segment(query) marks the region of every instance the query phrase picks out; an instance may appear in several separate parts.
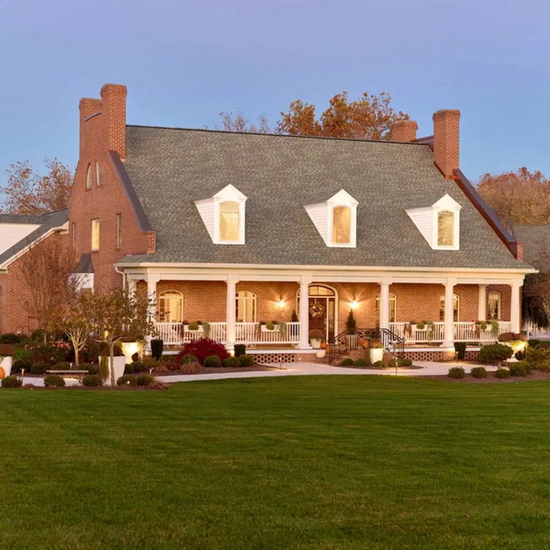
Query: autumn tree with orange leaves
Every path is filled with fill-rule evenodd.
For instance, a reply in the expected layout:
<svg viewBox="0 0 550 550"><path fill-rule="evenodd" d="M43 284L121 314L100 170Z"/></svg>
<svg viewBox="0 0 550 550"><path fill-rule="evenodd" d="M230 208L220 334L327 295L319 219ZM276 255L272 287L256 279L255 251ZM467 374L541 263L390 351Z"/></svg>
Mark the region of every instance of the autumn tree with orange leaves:
<svg viewBox="0 0 550 550"><path fill-rule="evenodd" d="M330 99L328 107L318 118L315 105L311 105L300 100L296 100L290 104L288 112L281 112L281 119L272 131L265 117L259 117L258 125L251 124L238 110L236 114L224 112L220 114L222 118L222 129L230 131L242 132L277 133L295 135L329 137L356 139L389 140L391 133L391 128L396 121L409 119L408 115L400 111L395 111L391 105L391 97L389 93L382 93L378 95L370 94L366 92L357 100L349 100L347 91L344 91ZM214 129L220 129L219 125L214 125Z"/></svg>
<svg viewBox="0 0 550 550"><path fill-rule="evenodd" d="M487 173L481 177L477 185L478 191L481 196L497 213L502 222L506 223L510 221L516 224L550 224L550 180L540 171L530 172L527 168L523 167L514 172L507 172L499 174L493 174Z"/></svg>
<svg viewBox="0 0 550 550"><path fill-rule="evenodd" d="M47 175L41 175L31 166L27 160L12 164L6 172L8 182L0 189L5 193L6 199L0 212L23 214L40 214L62 209L68 207L68 201L73 182L73 174L69 168L55 158L45 160L44 164L47 170Z"/></svg>

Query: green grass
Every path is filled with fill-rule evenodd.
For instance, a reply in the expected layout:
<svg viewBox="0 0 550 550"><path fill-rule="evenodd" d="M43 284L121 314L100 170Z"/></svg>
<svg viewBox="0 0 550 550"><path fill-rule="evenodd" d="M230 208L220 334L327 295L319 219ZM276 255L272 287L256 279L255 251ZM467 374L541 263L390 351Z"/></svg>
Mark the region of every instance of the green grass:
<svg viewBox="0 0 550 550"><path fill-rule="evenodd" d="M495 385L454 384L410 378L331 376L184 383L164 392L125 392L0 390L0 548L19 549L285 549L538 549L550 547L550 384L541 382Z"/></svg>

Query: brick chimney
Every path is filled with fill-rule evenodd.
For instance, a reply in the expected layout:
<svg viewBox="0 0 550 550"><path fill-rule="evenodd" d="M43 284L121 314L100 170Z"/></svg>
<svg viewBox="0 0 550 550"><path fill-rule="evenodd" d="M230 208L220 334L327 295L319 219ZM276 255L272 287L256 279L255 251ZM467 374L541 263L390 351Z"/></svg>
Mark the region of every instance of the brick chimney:
<svg viewBox="0 0 550 550"><path fill-rule="evenodd" d="M411 142L416 140L416 134L418 127L416 121L410 120L401 120L394 123L391 132L391 141L400 142Z"/></svg>
<svg viewBox="0 0 550 550"><path fill-rule="evenodd" d="M102 115L104 122L108 149L118 153L123 163L126 159L126 102L127 90L126 86L113 84L105 84L101 89Z"/></svg>
<svg viewBox="0 0 550 550"><path fill-rule="evenodd" d="M454 176L454 170L459 169L459 130L460 110L440 110L433 114L434 132L434 162L444 175L446 177L450 178Z"/></svg>
<svg viewBox="0 0 550 550"><path fill-rule="evenodd" d="M86 119L92 115L100 112L102 107L102 103L100 99L82 98L79 104L80 118L80 150L82 154L84 146L85 141L84 136L84 123Z"/></svg>

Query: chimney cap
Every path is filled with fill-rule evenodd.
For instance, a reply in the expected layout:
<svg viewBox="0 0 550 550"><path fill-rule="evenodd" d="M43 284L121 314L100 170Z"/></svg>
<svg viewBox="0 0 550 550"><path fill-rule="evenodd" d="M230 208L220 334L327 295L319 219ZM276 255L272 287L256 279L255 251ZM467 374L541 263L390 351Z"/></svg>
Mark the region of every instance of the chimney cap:
<svg viewBox="0 0 550 550"><path fill-rule="evenodd" d="M442 118L450 116L455 116L460 117L461 113L460 110L456 109L444 109L436 111L433 115L433 119L435 120L437 118Z"/></svg>

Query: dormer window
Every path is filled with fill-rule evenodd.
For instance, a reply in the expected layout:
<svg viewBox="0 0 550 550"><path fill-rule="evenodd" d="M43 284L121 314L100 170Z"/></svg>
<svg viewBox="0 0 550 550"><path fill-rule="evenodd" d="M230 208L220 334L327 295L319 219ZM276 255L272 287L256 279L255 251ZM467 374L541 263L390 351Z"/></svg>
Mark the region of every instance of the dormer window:
<svg viewBox="0 0 550 550"><path fill-rule="evenodd" d="M335 206L333 209L333 224L332 239L334 244L349 244L351 239L351 208L348 206Z"/></svg>
<svg viewBox="0 0 550 550"><path fill-rule="evenodd" d="M304 206L313 223L323 239L326 245L330 247L356 247L356 231L357 209L358 202L346 191L341 190L325 202Z"/></svg>
<svg viewBox="0 0 550 550"><path fill-rule="evenodd" d="M226 201L219 204L219 210L220 214L219 221L219 237L221 241L239 241L239 215L240 207L239 203L231 201Z"/></svg>
<svg viewBox="0 0 550 550"><path fill-rule="evenodd" d="M89 164L87 169L86 182L86 188L88 189L92 189L93 183L93 177L92 166L93 165Z"/></svg>
<svg viewBox="0 0 550 550"><path fill-rule="evenodd" d="M218 244L245 244L245 205L247 197L238 190L232 185L228 185L212 197L205 199L195 201L196 206L213 243Z"/></svg>
<svg viewBox="0 0 550 550"><path fill-rule="evenodd" d="M451 197L447 194L434 204L430 206L412 209L406 211L413 222L424 237L433 250L459 250L460 240L460 214L461 206Z"/></svg>

